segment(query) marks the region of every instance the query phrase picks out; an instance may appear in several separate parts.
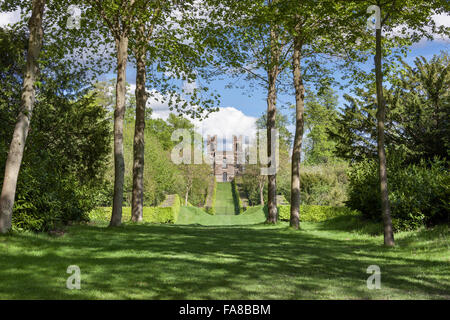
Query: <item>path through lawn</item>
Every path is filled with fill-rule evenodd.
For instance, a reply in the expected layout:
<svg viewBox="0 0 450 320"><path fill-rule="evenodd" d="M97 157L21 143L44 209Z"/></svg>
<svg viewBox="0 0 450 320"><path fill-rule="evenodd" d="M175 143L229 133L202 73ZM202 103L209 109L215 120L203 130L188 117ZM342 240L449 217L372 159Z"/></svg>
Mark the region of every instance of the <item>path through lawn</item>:
<svg viewBox="0 0 450 320"><path fill-rule="evenodd" d="M251 208L243 214L235 215L228 214L216 215L211 215L199 208L190 206L188 207L183 206L180 210L177 221L176 223L180 225L191 225L214 226L234 226L253 225L265 222L266 218L265 214L261 206L253 207Z"/></svg>
<svg viewBox="0 0 450 320"><path fill-rule="evenodd" d="M215 202L216 215L236 215L235 204L233 198L232 190L232 186L230 182L218 182L216 190L216 204Z"/></svg>
<svg viewBox="0 0 450 320"><path fill-rule="evenodd" d="M68 227L68 233L61 237L51 237L45 234L38 235L27 233L0 236L0 299L396 299L400 298L407 299L450 299L450 281L448 227L441 227L434 230L396 234L396 248L389 249L382 246L382 236L374 237L329 228L330 224L314 223L302 223L302 231L290 230L284 222L276 226L258 225L213 227L213 226L130 224L117 228L108 228L106 223L90 225ZM66 290L67 268L72 264L81 268L81 290ZM367 267L375 264L381 268L381 290L369 290L366 285Z"/></svg>

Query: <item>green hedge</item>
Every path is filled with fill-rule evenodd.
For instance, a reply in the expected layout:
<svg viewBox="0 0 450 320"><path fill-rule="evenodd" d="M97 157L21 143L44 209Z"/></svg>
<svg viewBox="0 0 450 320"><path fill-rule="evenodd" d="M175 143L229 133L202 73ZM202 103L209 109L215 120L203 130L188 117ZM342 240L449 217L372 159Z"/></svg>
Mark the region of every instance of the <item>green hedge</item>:
<svg viewBox="0 0 450 320"><path fill-rule="evenodd" d="M216 192L217 185L215 177L213 177L208 187L208 193L205 205L205 211L210 214L213 215L215 215Z"/></svg>
<svg viewBox="0 0 450 320"><path fill-rule="evenodd" d="M165 207L143 207L143 222L156 223L175 223L177 220L181 205L181 201L178 195L175 195L173 203L169 206ZM109 222L111 217L112 207L98 207L90 212L89 216L90 220L98 221L102 221ZM129 221L131 217L131 207L124 207L122 221Z"/></svg>
<svg viewBox="0 0 450 320"><path fill-rule="evenodd" d="M317 205L300 205L300 220L307 222L319 222L327 220L333 218L346 215L360 215L359 211L349 209L345 207L321 206ZM286 221L290 221L290 205L283 205L278 207L279 220Z"/></svg>
<svg viewBox="0 0 450 320"><path fill-rule="evenodd" d="M241 199L239 193L235 179L233 179L231 183L232 185L232 190L234 203L236 208L239 212L240 214L244 212L245 210Z"/></svg>

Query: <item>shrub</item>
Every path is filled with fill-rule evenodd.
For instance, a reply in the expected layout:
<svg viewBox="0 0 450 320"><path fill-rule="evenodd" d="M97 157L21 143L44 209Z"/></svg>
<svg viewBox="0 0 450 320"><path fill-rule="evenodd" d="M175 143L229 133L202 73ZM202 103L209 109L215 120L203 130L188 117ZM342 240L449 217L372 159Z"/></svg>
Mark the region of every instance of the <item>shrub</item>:
<svg viewBox="0 0 450 320"><path fill-rule="evenodd" d="M285 221L289 221L290 219L290 205L283 205L277 207L278 211L278 216L279 220ZM267 207L266 205L265 207Z"/></svg>
<svg viewBox="0 0 450 320"><path fill-rule="evenodd" d="M394 230L412 230L422 226L429 226L448 221L450 192L450 177L445 163L436 159L428 163L422 162L418 165L414 164L403 166L400 158L394 155L389 158L388 167L388 182L391 213ZM349 173L350 186L349 191L349 199L347 203L349 207L360 211L367 217L375 221L382 221L381 206L377 161L372 160L366 160L353 166Z"/></svg>
<svg viewBox="0 0 450 320"><path fill-rule="evenodd" d="M48 170L39 172L34 168L27 166L23 166L18 182L16 199L12 219L13 228L16 230L28 230L38 232L51 230L59 226L74 222L81 222L89 220L88 214L95 206L95 202L93 198L93 190L87 186L80 184L76 178L69 174L64 176L56 171L50 173Z"/></svg>
<svg viewBox="0 0 450 320"><path fill-rule="evenodd" d="M321 206L317 205L300 205L300 220L307 222L319 222L334 218L341 216L352 215L360 215L359 211L349 209L345 207ZM286 221L290 221L290 205L278 206L279 220Z"/></svg>
<svg viewBox="0 0 450 320"><path fill-rule="evenodd" d="M348 167L346 163L335 163L337 164L305 165L301 164L300 173L300 188L302 203L310 205L344 206L347 199L347 184L348 186L347 171ZM282 195L287 199L291 199L291 171L281 174L277 174L277 192ZM259 195L256 189L254 194Z"/></svg>
<svg viewBox="0 0 450 320"><path fill-rule="evenodd" d="M343 206L347 199L346 188L348 183L347 176L347 165L343 163L341 164L328 165L306 166L302 167L300 173L301 195L302 203L310 205L335 206Z"/></svg>

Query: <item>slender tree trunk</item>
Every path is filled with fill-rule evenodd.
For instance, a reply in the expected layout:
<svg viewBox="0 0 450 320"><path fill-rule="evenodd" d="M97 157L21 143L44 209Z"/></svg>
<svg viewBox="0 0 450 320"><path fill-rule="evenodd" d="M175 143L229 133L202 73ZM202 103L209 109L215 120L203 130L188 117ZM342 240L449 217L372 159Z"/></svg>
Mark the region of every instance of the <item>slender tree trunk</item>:
<svg viewBox="0 0 450 320"><path fill-rule="evenodd" d="M133 173L132 207L132 221L139 222L143 220L143 207L144 185L144 157L145 139L144 135L145 129L145 111L147 100L147 95L145 87L146 77L146 45L140 45L136 51L137 70L136 79L136 89L135 93L136 97L136 110L135 129L133 150L134 154ZM143 32L141 27L141 32Z"/></svg>
<svg viewBox="0 0 450 320"><path fill-rule="evenodd" d="M380 188L381 192L382 212L384 227L384 244L388 246L394 246L394 239L388 194L387 166L386 165L385 140L384 135L385 109L385 101L383 95L383 79L382 70L381 29L376 29L376 54L375 59L376 79L377 101L378 106L377 119L377 127L378 137L377 141L378 145L379 169Z"/></svg>
<svg viewBox="0 0 450 320"><path fill-rule="evenodd" d="M26 71L23 82L21 101L21 108L15 128L10 146L5 168L5 172L0 201L0 233L6 233L11 229L12 213L15 197L17 182L23 156L25 144L29 130L30 122L35 103L35 83L39 70L37 61L42 47L43 37L43 32L42 23L45 4L45 0L33 0L32 7L32 14L28 24L30 35L29 35Z"/></svg>
<svg viewBox="0 0 450 320"><path fill-rule="evenodd" d="M277 168L276 155L272 155L272 129L276 129L276 101L277 95L276 82L279 72L278 60L280 55L278 47L278 34L273 26L270 31L270 64L268 67L268 85L267 108L267 153L269 160L269 167L273 167ZM277 193L276 186L276 173L268 176L268 215L266 223L276 223L278 219L277 204L276 197Z"/></svg>
<svg viewBox="0 0 450 320"><path fill-rule="evenodd" d="M123 128L125 109L126 81L126 67L128 55L128 37L123 35L118 39L116 40L117 56L117 72L116 95L116 106L114 114L114 159L115 175L114 188L113 209L110 224L110 226L120 226L122 218L123 191L124 185L124 172L125 168L123 146Z"/></svg>
<svg viewBox="0 0 450 320"><path fill-rule="evenodd" d="M294 41L293 68L293 74L296 102L296 126L292 156L291 188L290 226L296 229L299 229L300 213L300 168L301 154L302 140L304 128L304 97L305 91L301 71L301 51L302 45L300 40L296 37Z"/></svg>
<svg viewBox="0 0 450 320"><path fill-rule="evenodd" d="M260 199L260 203L263 207L265 203L264 202L264 184L265 180L264 179L260 179L259 184Z"/></svg>
<svg viewBox="0 0 450 320"><path fill-rule="evenodd" d="M276 160L274 154L274 159L272 159L272 147L271 143L272 137L272 129L275 129L276 125L276 84L275 86L276 81L275 77L269 75L269 88L267 102L268 107L267 112L267 152L269 160L269 166L277 166L272 160ZM276 173L272 175L268 175L268 214L267 223L277 223L277 212L276 189Z"/></svg>
<svg viewBox="0 0 450 320"><path fill-rule="evenodd" d="M189 189L187 189L185 195L185 206L188 206L188 201Z"/></svg>

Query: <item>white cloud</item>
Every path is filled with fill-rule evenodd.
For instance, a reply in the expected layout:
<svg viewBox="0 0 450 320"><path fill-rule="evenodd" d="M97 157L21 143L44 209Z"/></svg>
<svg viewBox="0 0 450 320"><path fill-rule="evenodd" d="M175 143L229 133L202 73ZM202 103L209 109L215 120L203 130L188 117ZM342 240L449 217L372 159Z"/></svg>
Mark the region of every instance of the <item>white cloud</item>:
<svg viewBox="0 0 450 320"><path fill-rule="evenodd" d="M256 122L257 118L246 115L241 111L232 107L225 107L223 108L219 108L218 112L211 113L208 118L207 118L202 121L196 120L192 120L198 132L205 138L209 135L212 136L217 135L218 141L218 149L222 151L222 141L225 137L227 144L226 149L231 151L232 136L242 136L245 143L245 137L249 137L250 139L254 139L256 135Z"/></svg>
<svg viewBox="0 0 450 320"><path fill-rule="evenodd" d="M13 24L19 21L20 19L20 10L15 10L17 11L9 12L4 12L0 13L0 27L3 27L9 24Z"/></svg>
<svg viewBox="0 0 450 320"><path fill-rule="evenodd" d="M202 120L188 118L195 126L197 132L198 132L204 137L205 141L208 135L212 136L217 135L218 143L218 149L223 150L222 142L225 137L226 139L226 149L231 151L231 145L233 136L242 136L245 143L245 136L253 140L256 136L256 124L257 118L246 115L241 111L233 107L223 107L218 109L219 111L210 113L208 117ZM162 102L160 99L164 97L159 93L153 90L153 96L148 99L147 106L152 109L152 113L151 117L154 119L159 118L166 120L171 113L178 114L176 111L169 110L167 102ZM157 97L161 101L156 101Z"/></svg>
<svg viewBox="0 0 450 320"><path fill-rule="evenodd" d="M446 14L434 14L432 17L435 23L436 27L444 26L446 28L450 28L450 15ZM396 36L410 36L414 31L410 29L405 25L400 25L392 30L391 35ZM437 34L433 34L434 40L449 43L449 39L442 35ZM427 43L428 39L424 38L414 45L415 47L422 46ZM426 30L429 32L430 30L427 26Z"/></svg>
<svg viewBox="0 0 450 320"><path fill-rule="evenodd" d="M433 15L433 18L437 26L441 26L442 25L446 27L450 27L450 16L447 14L441 14L437 15Z"/></svg>

